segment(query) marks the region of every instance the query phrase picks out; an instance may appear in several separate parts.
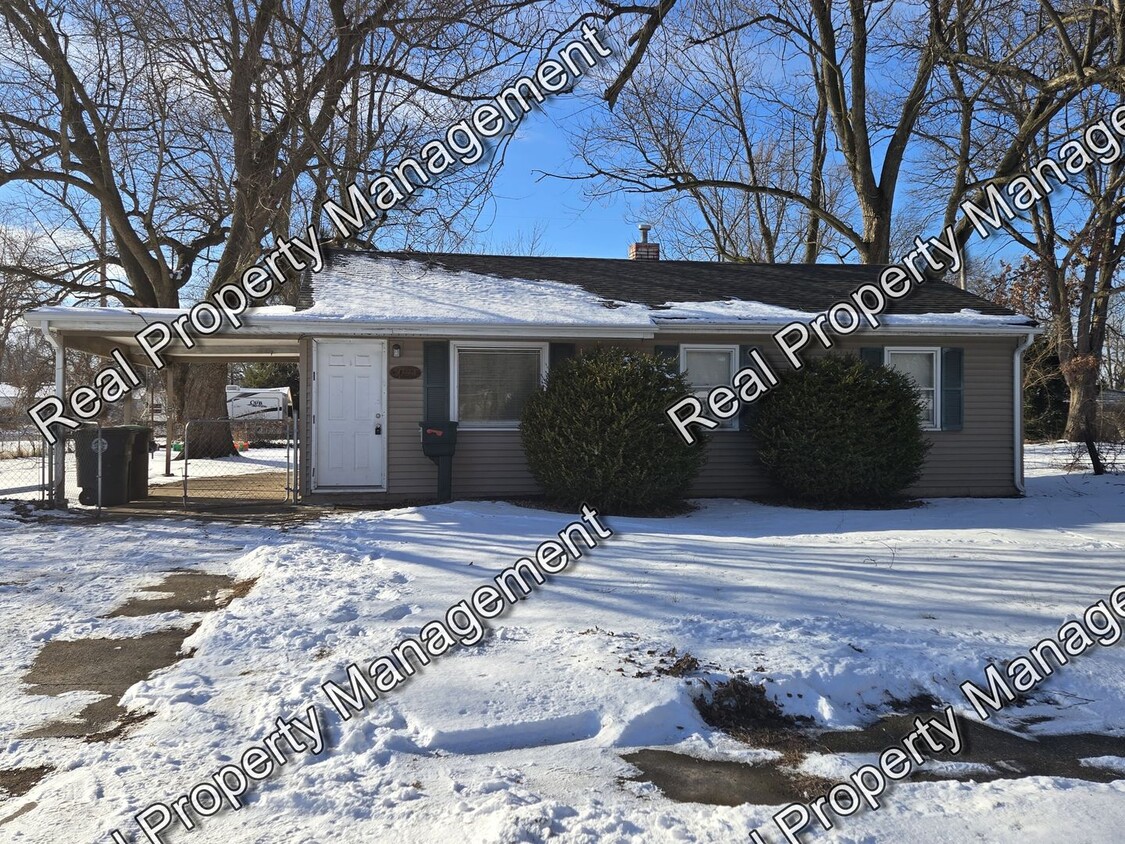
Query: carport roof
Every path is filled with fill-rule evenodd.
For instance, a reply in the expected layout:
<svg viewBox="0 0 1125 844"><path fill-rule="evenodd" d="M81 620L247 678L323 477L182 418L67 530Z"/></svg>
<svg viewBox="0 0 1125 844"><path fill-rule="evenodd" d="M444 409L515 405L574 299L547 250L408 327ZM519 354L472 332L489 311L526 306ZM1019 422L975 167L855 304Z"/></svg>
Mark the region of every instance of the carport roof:
<svg viewBox="0 0 1125 844"><path fill-rule="evenodd" d="M135 336L148 325L157 322L169 324L188 313L188 309L152 309L49 306L35 309L24 316L25 322L56 339L64 340L67 348L107 357L116 348L133 363L144 366L150 364ZM195 345L190 349L177 340L163 357L169 361L181 360L221 362L279 360L297 360L299 356L299 333L278 331L272 317L292 312L292 308L279 309L272 307L262 309L248 318L243 328L237 331L224 331L209 337L191 335Z"/></svg>

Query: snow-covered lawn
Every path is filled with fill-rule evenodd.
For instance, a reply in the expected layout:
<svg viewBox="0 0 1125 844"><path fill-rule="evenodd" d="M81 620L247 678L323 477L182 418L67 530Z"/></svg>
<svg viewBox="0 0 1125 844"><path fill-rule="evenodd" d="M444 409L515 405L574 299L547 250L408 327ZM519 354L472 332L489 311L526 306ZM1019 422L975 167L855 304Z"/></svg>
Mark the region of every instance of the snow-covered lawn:
<svg viewBox="0 0 1125 844"><path fill-rule="evenodd" d="M1125 582L1125 477L1066 474L1058 466L1062 448L1038 448L1028 454L1029 497L1022 500L931 500L920 508L894 511L806 511L735 501L705 501L691 514L671 519L608 518L615 535L497 620L483 643L446 654L365 712L344 723L326 706L321 683L343 681L345 665L378 657L568 524L568 515L484 502L330 516L277 533L276 528L154 520L92 524L0 522L0 655L0 769L49 765L57 768L25 796L0 802L0 838L17 842L108 841L112 829L134 836L132 815L156 800L171 801L273 731L275 721L320 706L331 740L320 756L301 755L263 783L238 812L227 809L171 842L525 842L745 841L755 827L776 842L772 806L721 807L672 803L652 787L619 781L633 771L619 756L628 747L665 747L708 758L750 760L764 756L703 725L690 702L699 680L651 673L660 653L689 651L715 676L738 670L764 682L787 711L843 727L868 723L890 695L903 699L924 691L968 709L958 687L963 680L981 681L986 663L1016 656ZM882 808L841 820L837 832L806 834L806 842L1119 842L1125 823L1125 779L1110 784L1037 777L1014 780L894 784ZM126 704L157 713L121 739L104 743L15 737L90 702L92 693L37 698L22 693L20 680L45 640L125 636L201 622L186 644L195 654L129 690ZM1094 649L1058 671L1029 705L1000 713L1002 725L1036 722L1031 733L1093 731L1125 735L1125 645ZM217 613L105 620L100 617L168 570L187 565L259 580L252 592ZM868 759L820 760L840 776Z"/></svg>
<svg viewBox="0 0 1125 844"><path fill-rule="evenodd" d="M286 470L287 460L292 460L294 452L283 445L271 448L255 447L226 458L212 459L191 458L188 466L189 478L196 478L245 475L269 472L282 472ZM182 482L185 461L174 459L171 464L172 478L165 474L166 463L164 451L160 450L150 459L149 482L155 485Z"/></svg>

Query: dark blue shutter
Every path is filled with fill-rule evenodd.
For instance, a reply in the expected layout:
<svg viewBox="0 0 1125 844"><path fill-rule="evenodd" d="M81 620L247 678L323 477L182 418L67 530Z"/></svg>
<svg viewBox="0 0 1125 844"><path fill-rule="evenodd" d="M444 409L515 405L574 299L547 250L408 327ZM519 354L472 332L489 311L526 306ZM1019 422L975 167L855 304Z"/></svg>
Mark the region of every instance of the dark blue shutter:
<svg viewBox="0 0 1125 844"><path fill-rule="evenodd" d="M573 343L557 343L553 342L549 344L549 367L552 368L562 361L575 357L576 353L576 345Z"/></svg>
<svg viewBox="0 0 1125 844"><path fill-rule="evenodd" d="M942 356L941 371L941 429L947 431L958 431L963 429L964 397L963 348L944 348L940 351Z"/></svg>
<svg viewBox="0 0 1125 844"><path fill-rule="evenodd" d="M656 345L654 348L654 354L658 357L666 358L672 361L676 369L679 370L680 350L679 345Z"/></svg>
<svg viewBox="0 0 1125 844"><path fill-rule="evenodd" d="M743 404L738 415L740 429L745 430L751 426L757 414L760 404L756 401L748 404ZM740 345L737 371L749 367L758 370L750 356L753 351L761 347L756 345Z"/></svg>
<svg viewBox="0 0 1125 844"><path fill-rule="evenodd" d="M426 341L423 345L423 422L441 422L450 421L450 347L448 341Z"/></svg>
<svg viewBox="0 0 1125 844"><path fill-rule="evenodd" d="M860 349L860 357L863 362L871 366L882 366L885 360L883 347L865 347Z"/></svg>

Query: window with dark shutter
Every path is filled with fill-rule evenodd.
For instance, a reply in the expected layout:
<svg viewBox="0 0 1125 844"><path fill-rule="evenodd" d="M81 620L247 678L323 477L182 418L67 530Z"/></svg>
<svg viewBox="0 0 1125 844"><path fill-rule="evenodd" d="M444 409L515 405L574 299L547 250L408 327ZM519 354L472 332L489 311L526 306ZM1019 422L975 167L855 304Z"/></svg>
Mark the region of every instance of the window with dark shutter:
<svg viewBox="0 0 1125 844"><path fill-rule="evenodd" d="M559 343L553 342L549 344L549 366L553 367L565 360L570 359L576 356L576 345L573 343Z"/></svg>
<svg viewBox="0 0 1125 844"><path fill-rule="evenodd" d="M450 392L454 394L451 404L461 430L476 428L503 429L517 429L525 402L538 388L548 374L549 348L547 343L515 343L454 341Z"/></svg>
<svg viewBox="0 0 1125 844"><path fill-rule="evenodd" d="M927 430L940 430L942 417L941 360L941 349L928 347L889 347L884 350L885 358L885 365L906 375L913 381L921 402L921 419L923 428Z"/></svg>

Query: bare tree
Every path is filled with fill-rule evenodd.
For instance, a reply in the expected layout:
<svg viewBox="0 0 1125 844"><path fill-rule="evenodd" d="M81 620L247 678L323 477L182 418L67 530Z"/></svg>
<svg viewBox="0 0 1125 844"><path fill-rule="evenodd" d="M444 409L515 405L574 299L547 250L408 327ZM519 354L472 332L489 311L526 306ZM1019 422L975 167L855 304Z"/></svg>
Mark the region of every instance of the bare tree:
<svg viewBox="0 0 1125 844"><path fill-rule="evenodd" d="M910 143L926 106L941 47L941 31L952 13L950 0L925 4L851 2L839 7L825 0L808 3L757 3L744 0L723 0L682 9L662 26L660 62L650 62L645 73L635 73L627 94L633 104L617 120L597 127L601 134L584 147L586 163L603 185L620 185L644 193L672 192L694 197L708 226L721 222L714 209L746 206L748 214L722 215L731 231L754 221L754 259L783 260L794 254L813 260L828 247L842 257L852 252L867 263L889 262L896 195ZM702 95L681 101L678 109L661 101L673 85ZM799 242L799 251L772 249L781 237ZM711 142L701 149L697 141L710 131ZM630 154L620 164L614 159L624 150ZM902 73L885 73L894 64Z"/></svg>
<svg viewBox="0 0 1125 844"><path fill-rule="evenodd" d="M960 166L965 175L963 191L952 194L951 202L991 185L1003 185L1034 162L1054 153L1063 142L1080 135L1086 126L1107 114L1125 90L1125 11L1118 0L1069 7L1046 2L1021 7L1034 30L1027 36L987 4L967 3L946 61L958 65L966 82L958 93L960 108L971 108L972 118L962 144L970 153ZM1090 441L1096 430L1098 378L1102 370L1112 296L1121 290L1117 280L1125 247L1125 167L1120 159L1107 166L1095 163L1087 167L1079 180L1035 203L1025 219L1007 227L1007 234L1031 253L1034 272L1041 274L1049 303L1047 324L1071 396L1064 436L1075 441ZM968 220L959 221L958 242L967 244L971 234Z"/></svg>
<svg viewBox="0 0 1125 844"><path fill-rule="evenodd" d="M37 235L27 230L11 227L0 227L0 263L6 267L21 266L27 270L0 269L0 381L16 382L25 380L20 376L23 366L10 364L8 357L12 345L26 346L20 319L31 308L59 303L63 295L59 288L42 282L40 278L55 267L71 265L73 258L65 244L55 241L44 235Z"/></svg>
<svg viewBox="0 0 1125 844"><path fill-rule="evenodd" d="M582 149L589 172L603 191L620 187L643 194L687 196L698 206L697 232L711 234L717 225L732 244L742 239L729 235L755 221L754 240L741 248L756 259L768 259L778 231L793 239L801 229L810 251L825 240L818 230L827 229L841 259L853 254L865 263L887 263L902 224L896 217L904 206L919 223L936 218L955 225L962 248L968 243L972 226L956 217L959 204L989 183L1014 177L1025 163L1028 142L1086 90L1125 88L1125 12L1119 0L1100 0L1078 5L1039 0L931 0L923 4L880 0L812 0L808 3L723 0L679 5L660 16L663 22L620 93L620 113L593 126ZM670 90L702 91L726 69L707 50L738 56L739 72L701 97L667 101ZM790 169L747 166L780 145L801 178L793 180ZM762 199L781 200L801 210L804 218L758 211ZM1002 106L1016 93L1026 96L1027 108L1018 116ZM727 124L709 116L709 106L721 101ZM741 134L753 142L754 156L738 149ZM831 189L833 175L845 191ZM731 249L716 241L719 254Z"/></svg>
<svg viewBox="0 0 1125 844"><path fill-rule="evenodd" d="M1109 316L1107 323L1107 334L1104 361L1105 382L1109 389L1120 391L1125 391L1125 297L1119 296L1111 304Z"/></svg>
<svg viewBox="0 0 1125 844"><path fill-rule="evenodd" d="M545 240L547 229L547 225L541 221L536 221L528 228L520 228L512 235L498 242L492 241L482 246L481 251L487 254L529 256L543 256L547 254Z"/></svg>
<svg viewBox="0 0 1125 844"><path fill-rule="evenodd" d="M1029 158L1037 137L1061 122L1077 122L1067 112L1085 108L1078 100L1091 92L1125 92L1125 9L1119 0L1093 0L1079 5L1041 0L1009 0L1000 3L957 0L957 12L941 30L942 108L934 109L926 134L936 154L931 157L942 173L951 173L945 213L947 224L952 224L959 205L967 198L981 199L988 185L1004 185L1036 159ZM962 217L956 224L957 243L964 250L972 235L972 222ZM940 119L952 113L955 123Z"/></svg>
<svg viewBox="0 0 1125 844"><path fill-rule="evenodd" d="M310 216L317 200L334 195L355 177L372 174L393 157L409 153L521 69L534 55L527 42L540 36L538 0L458 0L438 6L409 0L269 0L247 5L213 0L140 0L106 3L95 0L13 0L0 5L0 44L7 58L0 70L0 183L16 199L13 207L81 241L82 262L35 277L76 297L108 296L126 306L177 307L235 279L257 260L271 237L289 234L295 217ZM479 189L469 192L467 175L444 178L439 190L419 191L400 216L379 229L385 240L433 239L481 195ZM181 410L198 417L225 417L225 367L180 367L174 373ZM111 265L115 280L105 292L96 270ZM98 222L104 216L110 237L101 239Z"/></svg>

